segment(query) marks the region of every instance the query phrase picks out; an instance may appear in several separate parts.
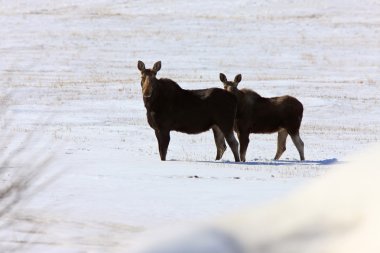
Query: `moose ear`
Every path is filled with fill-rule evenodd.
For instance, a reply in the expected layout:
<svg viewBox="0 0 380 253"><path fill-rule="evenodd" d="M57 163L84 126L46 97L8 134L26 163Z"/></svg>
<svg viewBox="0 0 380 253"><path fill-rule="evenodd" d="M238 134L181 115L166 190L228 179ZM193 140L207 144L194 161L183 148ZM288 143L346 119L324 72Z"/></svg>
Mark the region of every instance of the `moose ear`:
<svg viewBox="0 0 380 253"><path fill-rule="evenodd" d="M242 76L243 75L239 74L235 76L234 82L237 84L242 80Z"/></svg>
<svg viewBox="0 0 380 253"><path fill-rule="evenodd" d="M155 63L153 67L153 71L155 71L157 73L161 68L161 61L159 61Z"/></svg>
<svg viewBox="0 0 380 253"><path fill-rule="evenodd" d="M227 80L226 76L222 73L220 73L220 81L224 83L228 81Z"/></svg>
<svg viewBox="0 0 380 253"><path fill-rule="evenodd" d="M145 69L145 64L141 61L139 59L138 64L137 66L140 71L144 71Z"/></svg>

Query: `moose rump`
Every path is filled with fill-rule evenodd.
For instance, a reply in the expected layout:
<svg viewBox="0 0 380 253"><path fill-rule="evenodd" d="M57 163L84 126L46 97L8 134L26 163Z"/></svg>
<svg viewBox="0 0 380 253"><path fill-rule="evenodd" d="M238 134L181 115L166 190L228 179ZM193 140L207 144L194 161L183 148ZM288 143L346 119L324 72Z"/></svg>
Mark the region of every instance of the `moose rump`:
<svg viewBox="0 0 380 253"><path fill-rule="evenodd" d="M234 123L237 107L237 100L235 96L221 89L217 88L198 90L186 90L181 88L176 82L165 78L157 79L156 76L161 67L161 62L155 63L153 69L145 69L145 64L139 60L138 67L142 75L141 83L143 94L144 104L147 111L147 117L149 125L154 129L157 138L161 160L166 160L167 149L170 141L170 131L176 131L189 134L197 134L212 129L214 134L215 142L217 149L217 153L216 160L220 159L226 149L225 139L232 150L234 155L235 161L239 161L238 143L234 136L233 131Z"/></svg>
<svg viewBox="0 0 380 253"><path fill-rule="evenodd" d="M251 124L249 124L249 129L251 133L261 133L263 134L277 132L283 129L287 129L287 132L291 135L296 134L299 130L303 115L303 106L296 98L286 95L284 96L268 98L262 97L253 98L249 96L251 90L242 89L242 92L247 95L247 101L255 99L255 106L251 106L251 112L247 114L247 118Z"/></svg>

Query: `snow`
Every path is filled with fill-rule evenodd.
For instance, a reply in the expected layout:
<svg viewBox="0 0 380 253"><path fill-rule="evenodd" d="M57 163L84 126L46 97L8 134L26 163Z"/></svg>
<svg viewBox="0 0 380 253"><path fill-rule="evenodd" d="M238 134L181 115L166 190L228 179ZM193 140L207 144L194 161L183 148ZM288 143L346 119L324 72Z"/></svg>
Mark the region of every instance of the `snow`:
<svg viewBox="0 0 380 253"><path fill-rule="evenodd" d="M366 252L378 252L380 248L378 239L380 219L378 215L380 208L379 202L376 200L380 190L378 183L380 175L377 161L380 150L380 145L372 145L349 162L336 167L331 173L310 183L290 196L259 208L248 209L193 227L172 228L168 230L161 230L148 237L145 234L130 252L159 253L202 253L221 252L225 253L252 252L266 252L270 253L285 252L344 252L348 253L361 251ZM149 241L145 238L154 238Z"/></svg>
<svg viewBox="0 0 380 253"><path fill-rule="evenodd" d="M125 252L137 234L181 222L202 221L250 206L258 207L282 198L329 172L335 163L343 163L353 154L378 140L380 130L379 89L380 52L379 5L376 1L290 1L172 1L83 1L76 3L69 1L17 1L0 1L0 35L0 84L4 110L0 121L3 131L0 144L2 161L9 152L23 145L25 149L7 170L15 169L47 157L53 158L34 186L54 178L52 182L15 210L8 219L19 221L20 225L0 233L0 249L25 244L25 252ZM223 87L218 77L221 71L230 78L241 72L243 79L239 86L253 89L263 96L293 95L299 99L305 107L301 136L305 144L305 162L299 162L296 149L289 138L286 151L280 161L272 161L276 148L277 135L252 135L247 154L248 163L234 163L232 153L228 148L221 162L214 162L216 151L211 131L198 135L187 135L173 132L166 162L160 162L154 133L147 123L139 83L138 60L143 60L148 67L158 60L163 61L159 76L171 78L187 89ZM33 233L24 227L38 227L38 233ZM30 135L34 136L25 143L23 138ZM26 244L26 238L32 239L33 244Z"/></svg>

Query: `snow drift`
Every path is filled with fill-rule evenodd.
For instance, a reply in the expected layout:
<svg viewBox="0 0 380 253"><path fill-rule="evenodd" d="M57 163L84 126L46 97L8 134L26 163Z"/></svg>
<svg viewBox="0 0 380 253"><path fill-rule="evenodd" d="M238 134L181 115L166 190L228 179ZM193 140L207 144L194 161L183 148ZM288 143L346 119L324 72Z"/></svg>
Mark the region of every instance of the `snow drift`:
<svg viewBox="0 0 380 253"><path fill-rule="evenodd" d="M141 250L137 252L162 253L209 253L213 252L234 253L249 252L272 253L313 253L328 252L335 253L380 252L380 244L378 236L380 232L380 203L378 199L380 192L380 172L378 162L378 157L380 153L380 145L371 148L365 153L359 155L349 163L340 165L328 175L301 189L290 197L265 207L253 209L225 217L211 225L204 226L203 228L175 238L165 244L157 242L147 250Z"/></svg>

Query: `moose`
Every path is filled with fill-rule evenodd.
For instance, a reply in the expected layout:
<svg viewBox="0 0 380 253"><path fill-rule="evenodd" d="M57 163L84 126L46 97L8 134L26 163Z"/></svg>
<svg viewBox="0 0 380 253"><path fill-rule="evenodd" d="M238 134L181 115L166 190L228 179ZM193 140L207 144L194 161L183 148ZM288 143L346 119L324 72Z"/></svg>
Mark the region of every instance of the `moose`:
<svg viewBox="0 0 380 253"><path fill-rule="evenodd" d="M240 155L241 161L246 162L246 153L249 142L249 133L273 133L278 132L277 149L274 160L278 160L286 149L286 139L289 134L298 151L300 156L300 160L304 160L304 144L300 137L299 131L303 115L303 106L301 102L295 98L290 96L284 96L268 98L261 96L253 90L247 89L243 89L239 90L237 87L242 78L241 74L236 75L234 81L228 81L224 73L220 73L220 81L224 84L224 89L235 95L238 101L238 106L235 125L234 129L237 133L240 144Z"/></svg>
<svg viewBox="0 0 380 253"><path fill-rule="evenodd" d="M144 104L147 112L147 120L150 127L154 129L158 144L160 157L162 161L166 160L167 151L170 140L170 131L176 131L189 134L197 134L212 129L217 150L216 160L221 159L226 149L225 139L233 153L236 162L240 161L238 148L239 146L234 134L233 130L237 107L237 100L235 96L224 90L219 88L215 88L196 90L190 90L182 89L177 83L170 79L164 78L156 79L157 72L161 69L161 61L156 62L152 69L146 69L145 64L139 60L137 66L141 73L141 85Z"/></svg>

